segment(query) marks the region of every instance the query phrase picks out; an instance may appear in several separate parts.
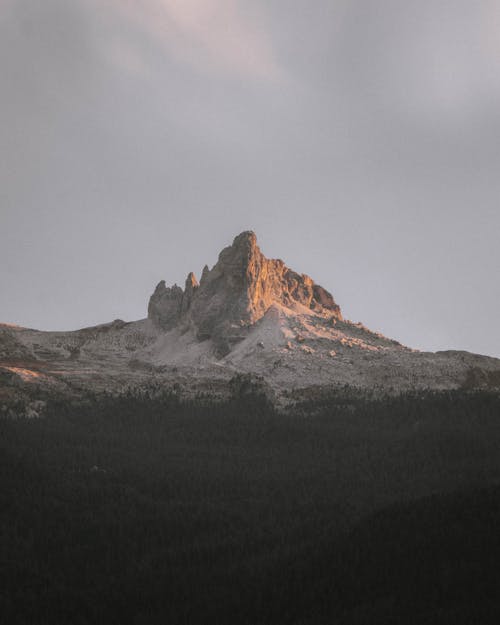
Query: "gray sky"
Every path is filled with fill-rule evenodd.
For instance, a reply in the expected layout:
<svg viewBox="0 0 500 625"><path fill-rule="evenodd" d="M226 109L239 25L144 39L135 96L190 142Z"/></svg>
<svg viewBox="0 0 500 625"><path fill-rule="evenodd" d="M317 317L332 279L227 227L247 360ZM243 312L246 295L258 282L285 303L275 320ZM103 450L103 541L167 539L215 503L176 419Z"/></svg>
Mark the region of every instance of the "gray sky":
<svg viewBox="0 0 500 625"><path fill-rule="evenodd" d="M70 329L121 318L128 320L145 317L148 297L160 279L183 284L186 274L214 263L220 249L242 230L255 229L263 252L307 274L332 292L346 316L414 347L432 350L454 348L500 356L498 313L500 306L500 0L378 0L250 0L0 0L0 320L43 329Z"/></svg>

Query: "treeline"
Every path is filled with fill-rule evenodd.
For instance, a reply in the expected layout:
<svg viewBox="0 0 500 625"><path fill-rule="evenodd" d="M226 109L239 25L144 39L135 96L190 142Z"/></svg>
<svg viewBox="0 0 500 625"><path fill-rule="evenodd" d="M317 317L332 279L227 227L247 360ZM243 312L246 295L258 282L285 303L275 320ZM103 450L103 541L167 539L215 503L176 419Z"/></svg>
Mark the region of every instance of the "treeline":
<svg viewBox="0 0 500 625"><path fill-rule="evenodd" d="M44 419L0 420L0 612L6 622L23 625L81 624L90 625L220 624L421 623L497 622L498 611L496 562L500 554L497 526L500 519L500 397L485 393L432 393L377 399L347 394L298 403L286 414L279 413L264 394L242 381L228 401L215 403L203 396L184 402L175 390L115 397L89 394L72 403L48 399Z"/></svg>

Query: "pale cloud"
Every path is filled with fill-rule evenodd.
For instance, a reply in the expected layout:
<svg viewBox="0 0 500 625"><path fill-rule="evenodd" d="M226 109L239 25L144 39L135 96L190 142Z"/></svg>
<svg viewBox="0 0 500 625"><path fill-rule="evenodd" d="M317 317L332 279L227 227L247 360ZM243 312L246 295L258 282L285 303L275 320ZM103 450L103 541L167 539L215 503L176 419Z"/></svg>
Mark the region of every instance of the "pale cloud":
<svg viewBox="0 0 500 625"><path fill-rule="evenodd" d="M463 124L465 120L479 115L488 107L497 106L500 100L500 17L497 0L480 3L471 3L466 0L458 0L454 11L448 3L425 0L412 6L401 5L392 13L398 28L386 33L387 25L378 23L372 30L379 29L377 34L384 37L383 58L368 59L369 68L380 61L383 98L387 97L393 107L400 107L402 112L443 128Z"/></svg>
<svg viewBox="0 0 500 625"><path fill-rule="evenodd" d="M428 7L428 19L421 25L410 74L413 78L413 87L409 95L415 105L420 105L422 110L435 115L438 124L453 123L461 124L465 118L477 115L483 109L499 102L500 94L500 57L492 49L492 41L498 41L499 33L499 23L492 20L488 3L481 7L464 3L462 10L456 15L448 11L437 12L433 6ZM434 20L432 20L432 9L434 9Z"/></svg>
<svg viewBox="0 0 500 625"><path fill-rule="evenodd" d="M115 9L133 25L146 30L164 50L181 62L186 62L202 71L239 75L270 81L279 80L284 73L279 66L267 27L266 16L254 6L250 11L248 5L244 11L242 4L234 0L141 0L109 0ZM129 51L126 55L130 57L134 54Z"/></svg>

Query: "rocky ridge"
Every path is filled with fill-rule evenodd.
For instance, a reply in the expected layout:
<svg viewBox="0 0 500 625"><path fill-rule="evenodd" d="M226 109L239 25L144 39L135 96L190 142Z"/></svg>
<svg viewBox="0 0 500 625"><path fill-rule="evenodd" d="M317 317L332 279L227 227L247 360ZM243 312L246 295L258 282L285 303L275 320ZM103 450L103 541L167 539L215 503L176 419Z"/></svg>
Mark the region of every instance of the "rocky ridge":
<svg viewBox="0 0 500 625"><path fill-rule="evenodd" d="M288 268L281 259L267 259L258 248L255 232L247 231L237 236L231 245L222 250L214 267L210 270L205 265L199 285L193 273L188 274L184 291L178 286L166 287L164 280L158 284L149 302L148 316L157 327L168 331L178 325L183 325L194 329L199 340L212 339L220 356L226 355L237 342L246 336L246 330L264 316L271 306L278 304L292 310L307 309L317 314L328 315L334 319L342 320L341 311L331 294L305 274L299 274Z"/></svg>
<svg viewBox="0 0 500 625"><path fill-rule="evenodd" d="M119 393L134 388L141 392L147 387L172 388L187 395L224 396L231 392L231 381L241 375L253 377L278 402L298 393L308 394L347 388L382 393L396 393L415 390L472 389L500 389L500 360L458 351L432 353L413 350L363 326L345 319L331 294L307 276L289 269L282 260L266 258L260 250L254 232L242 232L221 253L213 268L204 267L199 283L193 273L188 274L184 288L160 281L150 299L147 319L131 322L119 321L70 332L45 332L0 323L0 406L28 391L33 401L39 402L44 392L79 394L83 390Z"/></svg>

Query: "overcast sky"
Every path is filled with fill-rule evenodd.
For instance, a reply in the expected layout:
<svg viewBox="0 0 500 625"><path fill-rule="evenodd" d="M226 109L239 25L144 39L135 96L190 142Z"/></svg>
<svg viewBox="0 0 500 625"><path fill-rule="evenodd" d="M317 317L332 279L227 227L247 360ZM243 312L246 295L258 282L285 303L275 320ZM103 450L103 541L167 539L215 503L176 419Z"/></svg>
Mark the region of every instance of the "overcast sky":
<svg viewBox="0 0 500 625"><path fill-rule="evenodd" d="M43 329L71 329L121 318L129 320L145 317L148 297L160 279L183 284L186 274L214 263L221 248L242 230L255 229L263 252L308 275L332 292L346 316L418 349L454 348L500 356L500 0L328 0L0 0L0 320Z"/></svg>

